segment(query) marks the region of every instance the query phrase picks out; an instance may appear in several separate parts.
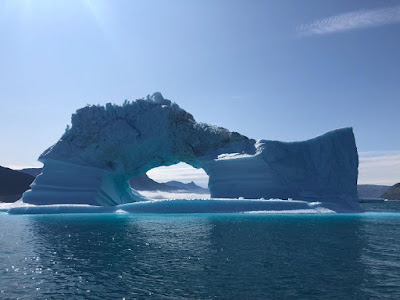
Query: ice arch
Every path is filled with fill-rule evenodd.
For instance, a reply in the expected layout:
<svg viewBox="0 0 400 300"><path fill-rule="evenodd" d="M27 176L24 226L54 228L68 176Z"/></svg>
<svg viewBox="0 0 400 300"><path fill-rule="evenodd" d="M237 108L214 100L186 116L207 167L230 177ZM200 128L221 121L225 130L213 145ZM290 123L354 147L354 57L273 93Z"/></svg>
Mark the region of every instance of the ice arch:
<svg viewBox="0 0 400 300"><path fill-rule="evenodd" d="M96 205L114 205L145 200L141 195L130 189L128 182L130 178L140 175L155 167L172 165L182 161L196 168L202 168L202 160L215 159L219 154L232 152L253 153L255 141L237 133L203 123L197 123L191 115L170 100L164 99L160 93L156 93L151 96L131 102L126 101L122 106L110 104L103 106L87 106L78 110L71 118L72 127L68 128L59 141L38 157L44 165L42 174L37 177L30 190L23 195L23 202L38 204L71 204L82 203Z"/></svg>
<svg viewBox="0 0 400 300"><path fill-rule="evenodd" d="M31 185L31 189L23 194L23 202L35 204L87 204L109 206L138 201L147 200L130 188L128 181L131 177L140 175L153 168L184 162L196 168L203 168L209 176L209 188L212 197L281 198L293 198L313 201L322 199L351 206L355 201L357 194L356 187L358 172L358 156L353 133L351 128L336 130L306 142L289 143L261 140L257 142L242 135L223 128L196 122L193 116L169 100L163 98L159 92L151 96L131 102L126 101L122 106L110 104L84 107L72 115L72 127L67 129L59 141L43 153L38 159L45 164L42 172Z"/></svg>

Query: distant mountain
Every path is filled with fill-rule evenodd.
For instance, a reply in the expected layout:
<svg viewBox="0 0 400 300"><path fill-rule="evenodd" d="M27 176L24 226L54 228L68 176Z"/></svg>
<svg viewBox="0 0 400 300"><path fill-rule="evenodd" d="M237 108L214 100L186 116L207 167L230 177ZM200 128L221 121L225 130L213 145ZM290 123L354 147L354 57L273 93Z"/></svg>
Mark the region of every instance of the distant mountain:
<svg viewBox="0 0 400 300"><path fill-rule="evenodd" d="M33 176L24 173L0 166L0 201L5 202L13 202L17 200L21 197L23 192L24 192L30 188L30 184L33 182L34 178Z"/></svg>
<svg viewBox="0 0 400 300"><path fill-rule="evenodd" d="M141 191L141 190L148 191L159 191L174 192L181 191L199 193L209 193L208 189L205 189L197 185L193 182L187 184L177 181L170 181L166 183L159 183L155 181L150 178L145 174L130 179L130 184L133 189Z"/></svg>
<svg viewBox="0 0 400 300"><path fill-rule="evenodd" d="M163 183L159 183L155 181L150 178L145 174L138 176L130 179L130 184L132 188L136 190L155 191L174 191L177 189Z"/></svg>
<svg viewBox="0 0 400 300"><path fill-rule="evenodd" d="M386 192L382 194L381 198L387 199L390 200L400 200L400 183L398 183L389 188Z"/></svg>
<svg viewBox="0 0 400 300"><path fill-rule="evenodd" d="M361 198L380 198L384 192L385 193L390 187L391 186L381 185L374 185L366 184L364 185L358 185L357 187L358 193L358 197Z"/></svg>
<svg viewBox="0 0 400 300"><path fill-rule="evenodd" d="M36 177L42 172L42 168L24 168L26 169L16 170L30 175L32 175L30 176Z"/></svg>
<svg viewBox="0 0 400 300"><path fill-rule="evenodd" d="M209 193L209 190L201 187L197 185L192 181L189 183L184 183L177 181L169 181L165 183L166 185L177 188L179 190L184 190L199 193Z"/></svg>

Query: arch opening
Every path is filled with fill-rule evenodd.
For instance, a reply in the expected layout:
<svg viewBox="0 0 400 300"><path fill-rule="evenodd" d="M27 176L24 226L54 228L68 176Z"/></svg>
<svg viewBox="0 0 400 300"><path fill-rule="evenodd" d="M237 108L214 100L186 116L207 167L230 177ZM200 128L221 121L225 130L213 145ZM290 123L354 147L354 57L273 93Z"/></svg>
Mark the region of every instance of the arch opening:
<svg viewBox="0 0 400 300"><path fill-rule="evenodd" d="M209 177L203 168L197 169L186 163L182 162L168 166L163 166L154 168L139 176L134 177L130 179L131 188L148 198L155 199L205 199L210 197L210 193L208 186Z"/></svg>

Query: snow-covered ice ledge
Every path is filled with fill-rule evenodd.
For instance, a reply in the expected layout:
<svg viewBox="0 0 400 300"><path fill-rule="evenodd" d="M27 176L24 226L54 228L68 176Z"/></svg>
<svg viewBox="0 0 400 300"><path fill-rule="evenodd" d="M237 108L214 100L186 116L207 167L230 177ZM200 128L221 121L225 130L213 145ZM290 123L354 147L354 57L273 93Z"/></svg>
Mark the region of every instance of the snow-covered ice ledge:
<svg viewBox="0 0 400 300"><path fill-rule="evenodd" d="M155 209L163 205L168 206L170 211L201 210L211 212L220 209L232 213L240 203L242 211L248 211L249 207L260 205L264 211L296 211L292 206L301 205L303 209L316 209L313 203L322 202L321 207L340 212L360 211L357 199L358 155L352 128L346 128L335 130L308 141L288 143L264 140L256 141L240 134L223 128L196 122L192 115L156 92L153 96L131 102L127 101L121 106L111 104L84 107L72 115L72 127L67 129L59 141L43 153L38 159L44 163L43 171L31 185L31 189L23 194L22 202L42 207L24 209L32 211L43 209L65 211L88 205L87 210L113 211L117 208L128 211L148 208ZM203 168L209 176L209 187L212 198L283 199L293 198L301 201L239 200L201 200L151 201L130 188L128 179L142 174L155 167L172 165L179 162L185 162L196 168ZM10 213L23 210L23 208L12 208ZM63 205L56 209L52 205Z"/></svg>
<svg viewBox="0 0 400 300"><path fill-rule="evenodd" d="M334 203L309 202L305 201L272 199L268 200L256 199L196 199L191 200L175 199L169 200L152 200L132 203L114 206L97 206L81 204L41 205L33 205L19 202L12 205L8 205L6 209L9 214L54 214L77 213L128 213L141 214L145 213L156 214L204 213L249 213L272 214L317 214L358 212L355 210L343 210L343 207Z"/></svg>

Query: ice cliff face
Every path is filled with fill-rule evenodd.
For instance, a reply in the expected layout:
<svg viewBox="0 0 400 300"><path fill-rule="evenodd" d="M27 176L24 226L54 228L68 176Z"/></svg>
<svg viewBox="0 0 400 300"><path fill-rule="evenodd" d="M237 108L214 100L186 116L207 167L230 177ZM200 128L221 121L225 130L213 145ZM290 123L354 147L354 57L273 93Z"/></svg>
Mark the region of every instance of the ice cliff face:
<svg viewBox="0 0 400 300"><path fill-rule="evenodd" d="M138 201L147 200L129 187L128 179L142 174L155 167L185 162L197 168L204 168L210 178L209 186L212 197L281 198L290 198L351 203L356 200L356 192L358 157L352 130L348 128L334 131L309 141L292 143L286 143L262 140L257 142L237 133L218 127L196 122L193 116L169 100L163 98L159 92L151 96L131 102L126 102L121 106L109 104L105 106L88 106L78 110L72 117L72 124L57 143L45 151L38 159L44 163L43 173L37 177L30 190L23 195L23 202L35 204L88 204L109 206Z"/></svg>
<svg viewBox="0 0 400 300"><path fill-rule="evenodd" d="M313 139L301 142L286 143L277 141L261 140L255 144L256 153L252 155L227 154L221 155L216 159L205 161L203 167L209 175L209 187L212 197L276 198L281 199L298 199L310 201L321 201L334 203L351 209L359 206L354 202L357 197L358 157L354 136L351 127L332 131Z"/></svg>

